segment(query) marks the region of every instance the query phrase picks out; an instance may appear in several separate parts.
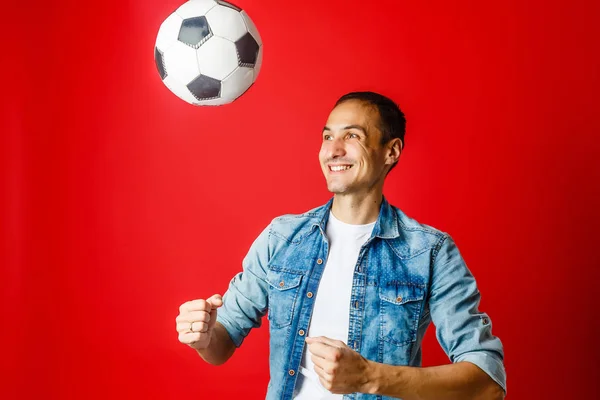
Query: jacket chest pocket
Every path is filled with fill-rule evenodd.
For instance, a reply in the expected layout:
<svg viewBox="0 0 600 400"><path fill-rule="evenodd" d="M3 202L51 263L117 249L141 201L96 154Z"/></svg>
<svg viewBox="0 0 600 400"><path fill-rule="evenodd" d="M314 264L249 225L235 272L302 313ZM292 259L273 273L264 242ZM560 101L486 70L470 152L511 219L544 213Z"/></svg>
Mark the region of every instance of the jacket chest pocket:
<svg viewBox="0 0 600 400"><path fill-rule="evenodd" d="M268 319L272 328L282 328L291 324L298 294L303 275L300 273L272 269L267 272L267 283L269 284L268 301Z"/></svg>
<svg viewBox="0 0 600 400"><path fill-rule="evenodd" d="M382 339L394 345L401 346L408 344L415 341L417 337L417 331L423 303L424 293L424 289L418 286L402 284L394 284L390 285L380 286L379 290L380 304L380 322Z"/></svg>

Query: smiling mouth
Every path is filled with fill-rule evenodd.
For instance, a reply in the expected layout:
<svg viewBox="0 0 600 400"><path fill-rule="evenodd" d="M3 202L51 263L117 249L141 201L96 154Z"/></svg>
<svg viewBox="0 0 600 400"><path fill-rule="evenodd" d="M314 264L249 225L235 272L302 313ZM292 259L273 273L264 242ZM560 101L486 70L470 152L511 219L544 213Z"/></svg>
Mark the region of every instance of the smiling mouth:
<svg viewBox="0 0 600 400"><path fill-rule="evenodd" d="M352 165L329 165L328 167L331 172L343 172L352 168Z"/></svg>

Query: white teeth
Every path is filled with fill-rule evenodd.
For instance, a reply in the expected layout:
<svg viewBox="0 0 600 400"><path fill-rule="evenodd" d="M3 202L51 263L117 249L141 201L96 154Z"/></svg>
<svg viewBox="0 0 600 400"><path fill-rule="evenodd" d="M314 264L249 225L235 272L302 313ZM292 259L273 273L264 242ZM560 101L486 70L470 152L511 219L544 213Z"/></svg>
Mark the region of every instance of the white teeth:
<svg viewBox="0 0 600 400"><path fill-rule="evenodd" d="M330 169L335 172L337 172L349 169L352 166L330 166Z"/></svg>

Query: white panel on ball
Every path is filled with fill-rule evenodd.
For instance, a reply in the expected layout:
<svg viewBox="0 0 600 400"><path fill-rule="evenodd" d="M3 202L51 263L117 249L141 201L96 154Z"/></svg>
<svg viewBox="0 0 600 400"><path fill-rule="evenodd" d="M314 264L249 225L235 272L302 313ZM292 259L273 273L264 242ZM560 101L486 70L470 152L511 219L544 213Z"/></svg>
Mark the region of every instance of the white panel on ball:
<svg viewBox="0 0 600 400"><path fill-rule="evenodd" d="M172 75L182 82L189 82L201 74L197 61L196 50L183 43L178 41L165 52L163 56L164 65L167 72L167 76Z"/></svg>
<svg viewBox="0 0 600 400"><path fill-rule="evenodd" d="M210 77L221 80L233 72L238 65L238 62L235 44L228 40L214 35L197 50L197 57L201 73Z"/></svg>
<svg viewBox="0 0 600 400"><path fill-rule="evenodd" d="M214 0L190 0L180 6L175 12L184 19L196 17L204 15L212 8L218 5Z"/></svg>
<svg viewBox="0 0 600 400"><path fill-rule="evenodd" d="M246 27L248 31L254 38L260 47L261 45L262 47L262 40L258 31L258 30L255 25L246 12L242 10L240 14L243 18L246 25Z"/></svg>
<svg viewBox="0 0 600 400"><path fill-rule="evenodd" d="M250 87L254 80L254 72L252 68L244 67L239 67L232 74L222 81L221 97L229 101L233 101L240 96Z"/></svg>
<svg viewBox="0 0 600 400"><path fill-rule="evenodd" d="M163 81L167 88L178 97L187 102L191 104L198 104L198 101L187 88L185 84L181 83L176 77L171 76L167 76Z"/></svg>
<svg viewBox="0 0 600 400"><path fill-rule="evenodd" d="M177 14L173 13L162 23L159 29L156 42L156 47L160 50L164 52L175 43L178 41L178 37L180 28L181 28L182 20Z"/></svg>
<svg viewBox="0 0 600 400"><path fill-rule="evenodd" d="M245 23L240 13L234 9L224 6L218 5L211 9L206 15L208 22L213 34L230 40L234 42L243 36L247 32Z"/></svg>

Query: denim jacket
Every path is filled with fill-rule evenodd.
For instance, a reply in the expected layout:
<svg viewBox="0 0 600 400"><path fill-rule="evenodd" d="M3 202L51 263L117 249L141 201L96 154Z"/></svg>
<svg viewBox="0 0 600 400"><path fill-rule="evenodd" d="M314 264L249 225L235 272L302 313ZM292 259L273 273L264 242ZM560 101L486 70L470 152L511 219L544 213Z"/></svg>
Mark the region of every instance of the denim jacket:
<svg viewBox="0 0 600 400"><path fill-rule="evenodd" d="M475 281L452 238L447 234L410 218L384 198L371 236L361 248L354 270L347 345L369 360L392 365L421 366L421 343L427 327L433 321L439 343L452 362L468 361L478 366L505 390L506 384L503 347L500 340L492 334L492 324L488 315L478 310L480 295ZM233 277L224 296L224 303L218 312L218 320L225 328L238 348L252 328L260 326L262 317L268 315L270 334L270 378L266 399L292 399L293 393L318 286L328 254L328 242L325 230L333 198L327 204L300 215L285 215L274 219L253 243L243 262L243 271ZM345 395L344 399L389 399L389 397L356 393Z"/></svg>

